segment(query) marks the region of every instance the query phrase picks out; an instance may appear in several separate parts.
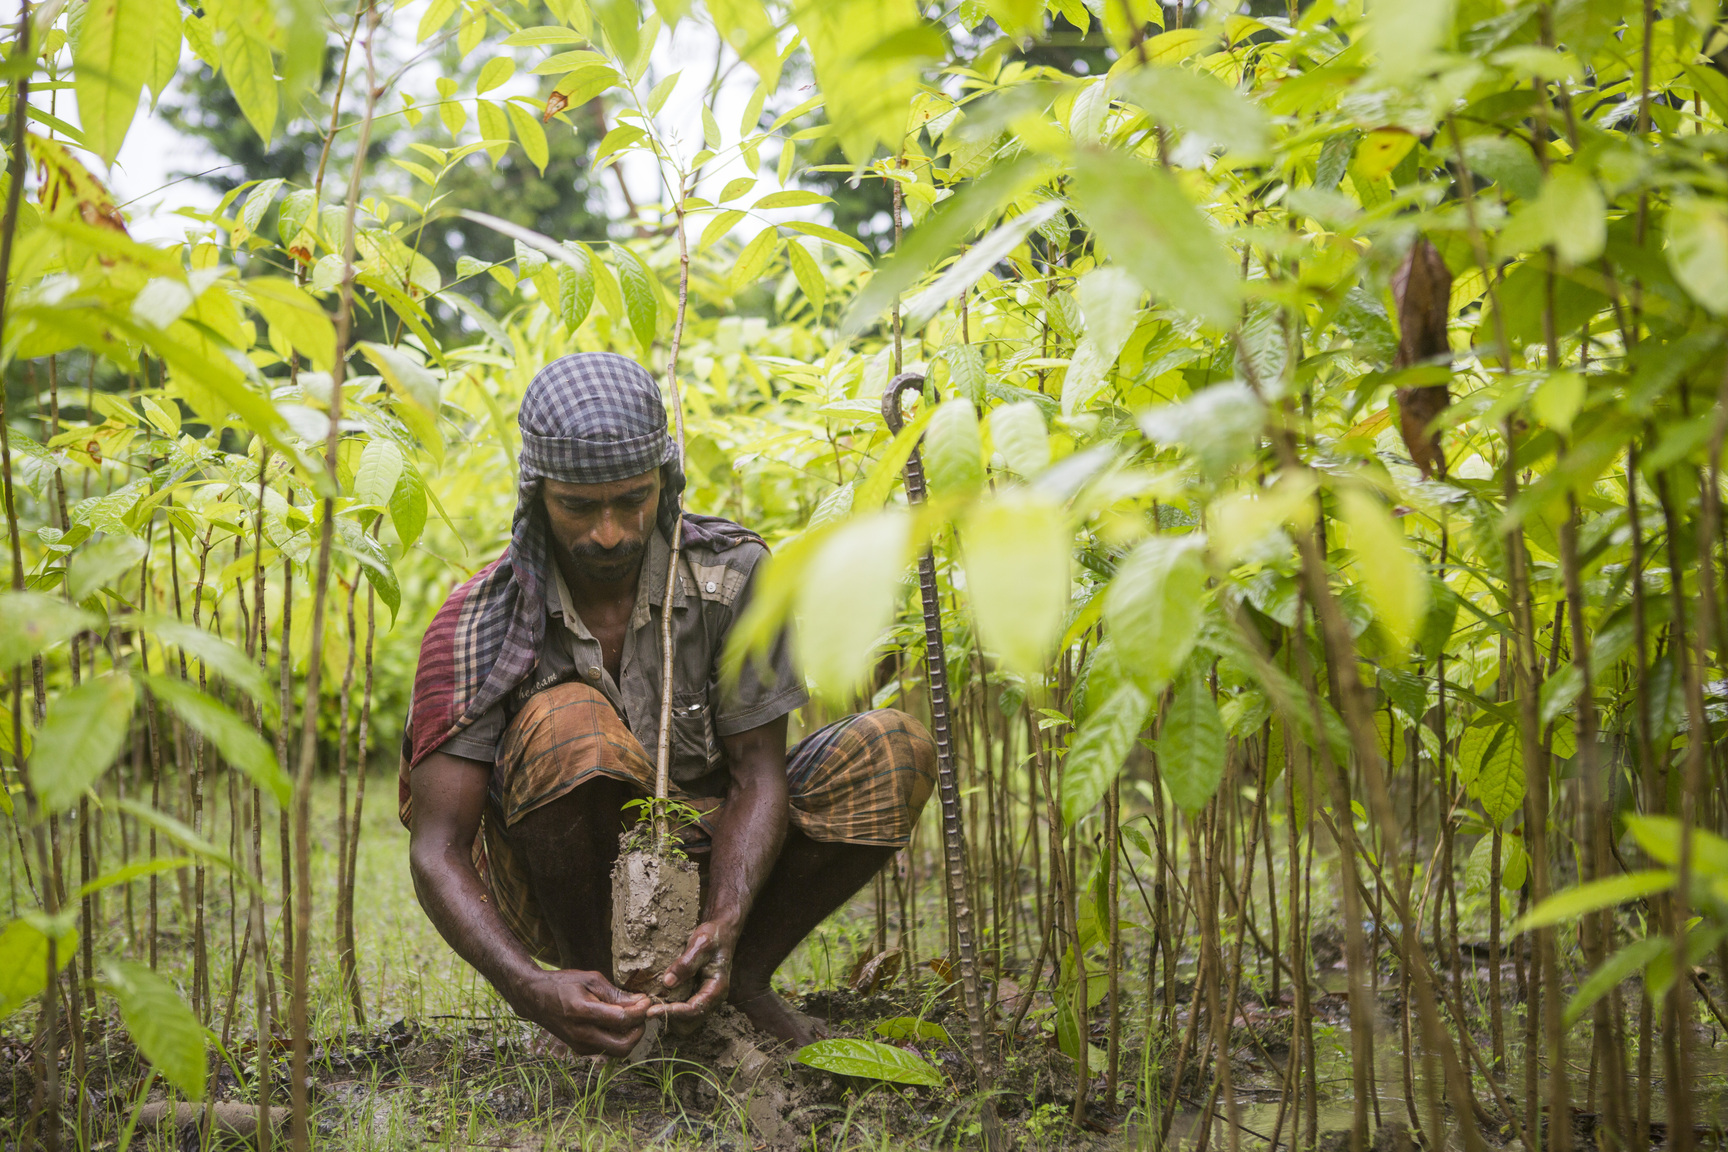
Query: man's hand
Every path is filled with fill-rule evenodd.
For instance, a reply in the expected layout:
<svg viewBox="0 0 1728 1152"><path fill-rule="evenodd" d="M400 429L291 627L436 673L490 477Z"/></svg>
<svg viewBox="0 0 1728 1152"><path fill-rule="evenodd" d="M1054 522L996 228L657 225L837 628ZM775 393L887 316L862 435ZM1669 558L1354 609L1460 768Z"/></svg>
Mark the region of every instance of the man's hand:
<svg viewBox="0 0 1728 1152"><path fill-rule="evenodd" d="M701 922L692 932L686 950L662 975L661 984L667 991L700 977L701 984L687 1001L657 1004L649 1009L649 1015L692 1020L700 1018L725 1001L730 985L731 960L738 936L737 928L717 920Z"/></svg>
<svg viewBox="0 0 1728 1152"><path fill-rule="evenodd" d="M650 1001L646 995L620 991L598 972L574 970L544 971L521 997L517 997L512 1005L520 1016L544 1027L576 1053L626 1057L643 1037Z"/></svg>

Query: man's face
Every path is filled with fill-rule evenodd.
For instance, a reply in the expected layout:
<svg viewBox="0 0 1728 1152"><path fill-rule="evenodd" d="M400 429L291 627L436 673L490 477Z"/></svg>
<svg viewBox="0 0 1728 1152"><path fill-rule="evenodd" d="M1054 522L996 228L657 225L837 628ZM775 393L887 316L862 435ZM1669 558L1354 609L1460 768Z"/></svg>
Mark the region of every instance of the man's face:
<svg viewBox="0 0 1728 1152"><path fill-rule="evenodd" d="M549 479L542 481L542 498L555 544L583 577L597 583L613 583L627 579L635 573L655 524L661 486L658 468L627 479L599 484L572 484Z"/></svg>

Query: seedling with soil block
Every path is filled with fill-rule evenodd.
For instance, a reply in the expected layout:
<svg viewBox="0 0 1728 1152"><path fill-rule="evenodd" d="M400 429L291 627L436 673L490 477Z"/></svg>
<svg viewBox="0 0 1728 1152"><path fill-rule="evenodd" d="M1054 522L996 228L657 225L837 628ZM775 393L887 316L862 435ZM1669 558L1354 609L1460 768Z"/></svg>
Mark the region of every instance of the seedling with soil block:
<svg viewBox="0 0 1728 1152"><path fill-rule="evenodd" d="M621 837L620 850L612 874L612 945L615 981L625 991L648 993L667 1000L686 1000L693 988L689 980L669 990L660 983L660 976L682 954L700 918L701 890L698 868L680 848L676 829L696 821L696 810L674 800L657 798L632 801L626 808L639 808L640 821Z"/></svg>

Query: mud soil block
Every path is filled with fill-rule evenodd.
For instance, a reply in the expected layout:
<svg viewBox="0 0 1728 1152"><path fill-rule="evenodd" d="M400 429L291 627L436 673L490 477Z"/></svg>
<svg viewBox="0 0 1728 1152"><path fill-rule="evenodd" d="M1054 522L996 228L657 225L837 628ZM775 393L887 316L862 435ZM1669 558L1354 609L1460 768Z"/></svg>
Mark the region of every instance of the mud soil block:
<svg viewBox="0 0 1728 1152"><path fill-rule="evenodd" d="M690 982L667 991L657 978L682 954L700 917L700 877L694 862L656 855L652 850L620 851L612 875L612 945L616 983L623 990L650 993L668 1000L684 1000L692 990Z"/></svg>

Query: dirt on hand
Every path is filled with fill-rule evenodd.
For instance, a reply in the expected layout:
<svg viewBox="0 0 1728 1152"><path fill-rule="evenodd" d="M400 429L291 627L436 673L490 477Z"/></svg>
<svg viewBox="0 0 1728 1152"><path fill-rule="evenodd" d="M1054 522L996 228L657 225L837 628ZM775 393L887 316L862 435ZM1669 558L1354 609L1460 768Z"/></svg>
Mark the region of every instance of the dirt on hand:
<svg viewBox="0 0 1728 1152"><path fill-rule="evenodd" d="M657 854L651 849L621 850L612 872L612 948L616 984L626 991L647 992L667 1000L684 1000L692 993L692 981L667 990L659 982L660 975L682 954L700 917L700 875L694 862Z"/></svg>

